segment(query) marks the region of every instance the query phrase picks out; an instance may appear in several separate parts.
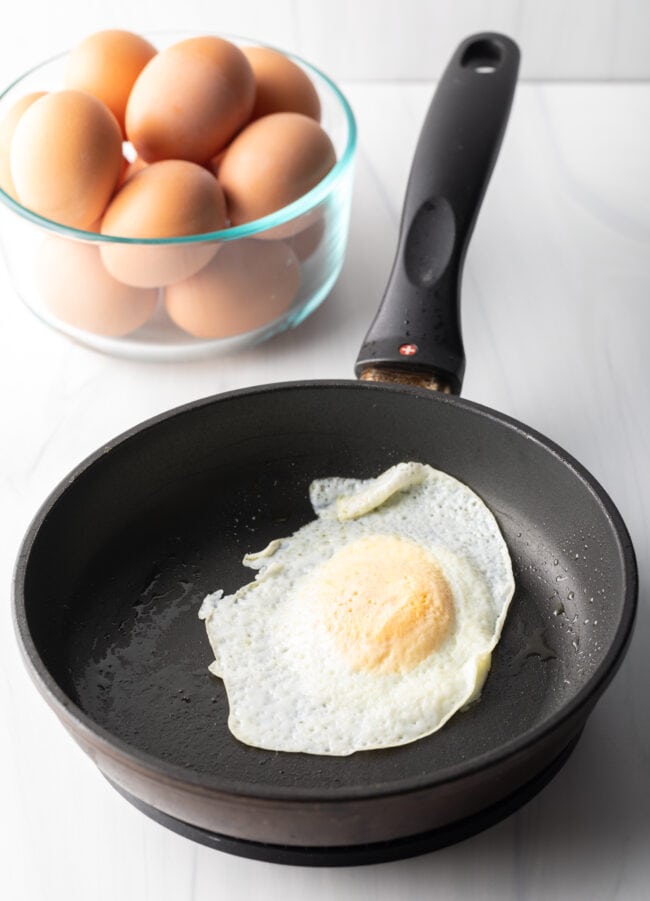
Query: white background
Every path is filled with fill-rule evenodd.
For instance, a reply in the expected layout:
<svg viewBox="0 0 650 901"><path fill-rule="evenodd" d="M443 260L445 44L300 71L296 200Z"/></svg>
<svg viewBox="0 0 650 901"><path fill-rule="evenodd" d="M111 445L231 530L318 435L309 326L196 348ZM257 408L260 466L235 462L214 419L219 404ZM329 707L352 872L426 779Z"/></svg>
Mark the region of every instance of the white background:
<svg viewBox="0 0 650 901"><path fill-rule="evenodd" d="M229 3L206 0L117 0L104 4L67 0L51 3L40 0L24 0L12 3L0 31L0 83L6 83L30 65L71 46L92 31L110 26L137 30L168 29L197 29L244 35L291 50L319 66L335 78L375 81L437 79L450 49L471 32L494 29L510 35L525 48L522 67L523 79L642 79L650 77L650 6L647 0L239 0Z"/></svg>
<svg viewBox="0 0 650 901"><path fill-rule="evenodd" d="M0 443L0 567L4 589L0 633L0 896L14 901L110 899L202 901L219 897L289 899L437 898L446 899L643 899L650 881L650 733L647 692L650 676L650 619L648 615L650 403L650 83L650 5L642 0L441 2L340 0L216 3L212 0L92 4L27 0L5 9L0 37L0 83L101 27L200 29L247 35L304 55L340 81L357 115L360 138L349 245L344 271L330 298L304 325L260 348L229 357L175 366L131 363L100 356L50 331L23 308L0 267L0 378L2 386L2 439ZM419 859L361 869L304 870L241 860L194 845L149 821L114 793L57 722L28 679L17 651L10 618L11 571L22 534L46 495L82 457L127 427L177 404L232 387L302 377L350 377L358 345L381 294L393 253L401 200L416 136L438 74L460 38L482 29L502 29L520 41L525 62L508 132L467 258L463 296L463 322L468 365L463 395L515 416L556 440L591 470L615 500L632 533L641 572L640 610L635 637L623 667L595 710L573 757L546 790L515 816L470 841Z"/></svg>

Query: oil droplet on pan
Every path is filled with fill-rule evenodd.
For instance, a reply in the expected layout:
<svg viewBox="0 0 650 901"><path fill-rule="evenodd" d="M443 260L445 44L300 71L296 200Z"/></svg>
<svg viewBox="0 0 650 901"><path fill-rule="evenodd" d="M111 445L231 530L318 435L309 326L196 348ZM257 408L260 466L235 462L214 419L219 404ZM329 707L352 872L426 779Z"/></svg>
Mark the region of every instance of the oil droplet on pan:
<svg viewBox="0 0 650 901"><path fill-rule="evenodd" d="M512 665L516 667L519 672L528 658L537 657L542 661L553 660L557 659L557 652L547 644L544 634L545 628L541 627L528 636L524 645L513 659Z"/></svg>

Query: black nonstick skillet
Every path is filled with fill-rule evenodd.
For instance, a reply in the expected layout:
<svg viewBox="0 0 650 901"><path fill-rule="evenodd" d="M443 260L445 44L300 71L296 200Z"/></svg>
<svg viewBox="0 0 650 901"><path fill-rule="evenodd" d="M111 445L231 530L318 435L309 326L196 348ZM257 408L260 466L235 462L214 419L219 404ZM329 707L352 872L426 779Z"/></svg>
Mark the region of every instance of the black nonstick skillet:
<svg viewBox="0 0 650 901"><path fill-rule="evenodd" d="M293 864L339 865L385 861L431 850L469 836L509 814L540 790L567 759L590 712L620 664L630 638L636 605L636 566L630 538L614 504L587 471L555 444L510 418L458 397L465 367L457 303L463 258L505 129L517 76L519 54L515 43L500 34L480 34L466 39L452 56L427 114L407 190L397 255L382 306L363 344L356 370L359 380L287 383L231 392L189 404L140 425L100 449L65 479L41 508L24 539L15 573L15 617L19 642L36 684L61 721L119 792L153 818L192 839L243 856ZM518 588L480 701L429 737L405 746L339 758L269 752L242 745L229 734L224 686L206 672L212 656L197 610L204 595L218 587L232 591L249 579L241 557L313 519L307 496L311 479L331 475L369 478L406 459L444 469L472 487L494 511L511 553Z"/></svg>

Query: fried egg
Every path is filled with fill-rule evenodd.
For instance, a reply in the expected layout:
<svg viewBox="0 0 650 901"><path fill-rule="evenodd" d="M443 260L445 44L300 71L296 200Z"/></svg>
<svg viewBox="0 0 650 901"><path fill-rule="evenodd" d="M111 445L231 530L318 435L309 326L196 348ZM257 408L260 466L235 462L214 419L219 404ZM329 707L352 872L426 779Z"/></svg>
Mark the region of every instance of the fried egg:
<svg viewBox="0 0 650 901"><path fill-rule="evenodd" d="M265 550L245 556L243 563L258 572L254 580L228 597L218 590L204 599L200 611L215 658L210 671L223 679L229 702L229 729L243 743L265 749L323 755L340 755L406 744L439 730L454 714L479 698L515 587L509 553L493 514L473 491L453 477L422 463L399 463L373 479L322 478L310 484L310 499L317 517L289 537L274 540Z"/></svg>

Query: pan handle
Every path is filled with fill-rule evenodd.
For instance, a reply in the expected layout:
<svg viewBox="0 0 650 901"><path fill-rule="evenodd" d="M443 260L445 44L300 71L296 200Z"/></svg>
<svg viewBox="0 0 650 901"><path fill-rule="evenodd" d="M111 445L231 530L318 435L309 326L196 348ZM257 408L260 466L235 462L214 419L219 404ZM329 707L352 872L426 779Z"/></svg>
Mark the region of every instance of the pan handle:
<svg viewBox="0 0 650 901"><path fill-rule="evenodd" d="M465 365L460 323L459 292L465 253L502 141L516 85L520 55L518 47L509 37L495 33L480 33L467 38L457 48L439 82L422 127L407 186L396 255L382 302L361 348L354 370L360 379L417 383L452 393L460 393Z"/></svg>

